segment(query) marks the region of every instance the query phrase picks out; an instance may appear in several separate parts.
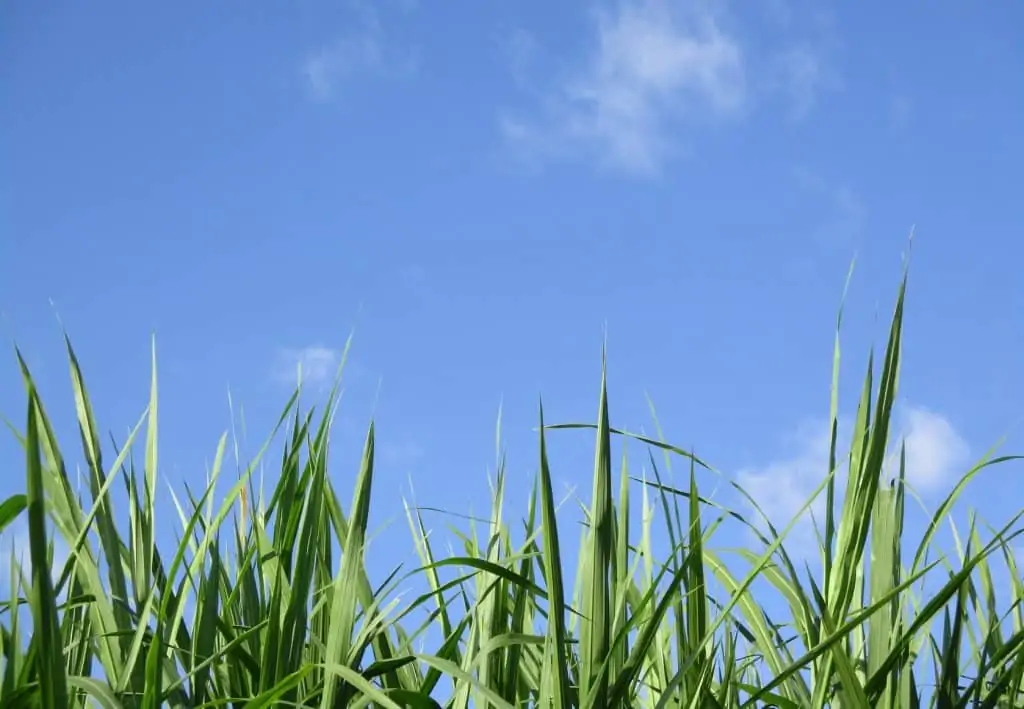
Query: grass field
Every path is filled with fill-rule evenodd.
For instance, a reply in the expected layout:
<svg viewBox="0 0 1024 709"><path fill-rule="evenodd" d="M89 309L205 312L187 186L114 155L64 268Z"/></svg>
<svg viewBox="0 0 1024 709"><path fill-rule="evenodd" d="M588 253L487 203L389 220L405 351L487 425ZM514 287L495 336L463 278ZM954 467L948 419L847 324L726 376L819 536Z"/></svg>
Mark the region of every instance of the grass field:
<svg viewBox="0 0 1024 709"><path fill-rule="evenodd" d="M781 544L789 528L768 530L702 496L695 481L704 463L678 447L611 428L604 379L596 422L593 485L580 540L572 508L559 509L546 454L546 438L557 434L539 411L534 494L524 519L508 519L504 511L505 472L497 471L490 525L462 528L457 555L441 554L416 507L407 507L413 545L422 565L408 577L370 578L363 563L374 480L375 430L369 426L362 459L353 491L337 491L328 448L334 392L320 414L302 409L297 391L287 403L271 439L284 448L278 463L258 457L245 470L226 472L230 439L221 438L206 491L179 491L180 545L157 544L157 409L156 364L147 412L118 450L106 445L70 343L68 352L81 441L58 441L23 359L27 416L15 426L24 449L25 491L1 503L0 530L27 518L29 557L9 559L11 582L1 609L0 707L222 707L562 707L799 708L1024 707L1024 585L1012 551L1024 529L1018 516L991 529L973 516L956 522L957 552L943 556L935 541L962 491L983 469L1010 459L988 457L964 473L913 540L904 528L907 489L901 464L890 470L890 423L899 376L904 287L899 290L886 349L865 376L850 440L837 441L839 342L837 335L832 396L831 472L821 471L825 518L818 520L820 554L813 574ZM708 542L722 524L745 525L756 542L727 561ZM652 451L642 474L612 460L612 440L620 436ZM252 472L273 466L273 490L258 490ZM688 471L675 488L663 474L671 463ZM412 583L422 594L396 601L395 587ZM111 504L112 489L123 488L127 507ZM62 540L66 562L54 556L53 534ZM784 615L766 614L768 591ZM84 490L70 472L82 461Z"/></svg>

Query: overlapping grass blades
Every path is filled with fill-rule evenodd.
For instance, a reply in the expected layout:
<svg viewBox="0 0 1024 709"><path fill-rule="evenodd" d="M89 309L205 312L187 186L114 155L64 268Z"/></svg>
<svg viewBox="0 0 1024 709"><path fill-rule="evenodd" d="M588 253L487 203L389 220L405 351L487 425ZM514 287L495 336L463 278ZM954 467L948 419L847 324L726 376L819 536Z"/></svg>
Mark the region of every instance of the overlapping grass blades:
<svg viewBox="0 0 1024 709"><path fill-rule="evenodd" d="M899 378L904 289L901 285L877 385L871 363L864 381L846 456L840 455L837 336L832 390L830 463L816 492L825 498L820 570L813 572L782 543L796 519L782 531L701 496L697 481L711 466L666 441L612 428L604 367L596 423L549 426L540 407L538 478L524 519L513 525L505 513L506 463L500 458L487 525L451 530L462 551L440 556L422 510L406 500L407 517L421 568L372 581L364 561L374 474L375 429L371 424L354 479L330 466L331 425L338 389L331 390L321 414L302 409L297 391L289 400L268 443L215 500L229 439L221 437L205 490L174 497L181 531L178 543L165 545L157 532L158 438L156 361L147 409L108 463L75 352L67 345L87 490L74 488L62 450L23 358L17 356L26 388L25 491L0 503L0 532L27 521L28 559L12 556L0 628L0 706L59 708L97 703L104 707L507 707L727 709L765 707L1024 708L1024 587L1013 551L1021 516L988 533L973 515L964 532L953 526L956 551L944 556L935 541L965 487L986 468L1011 459L987 457L968 470L939 505L916 545L907 536L905 456L892 457L891 419ZM569 427L596 432L593 483L575 570L566 567L568 521L554 490L546 437ZM272 439L282 444L275 485L267 496L253 481L253 472L266 462ZM759 542L729 555L712 542L723 524L737 526ZM635 475L624 450L616 484L612 443L618 439L647 454L644 475ZM355 488L350 507L341 505L335 486L342 479ZM678 459L689 469L683 486L666 477ZM420 594L403 604L394 597L399 582ZM128 507L120 511L109 495L123 485ZM68 552L56 569L56 539ZM141 467L132 453L144 435Z"/></svg>

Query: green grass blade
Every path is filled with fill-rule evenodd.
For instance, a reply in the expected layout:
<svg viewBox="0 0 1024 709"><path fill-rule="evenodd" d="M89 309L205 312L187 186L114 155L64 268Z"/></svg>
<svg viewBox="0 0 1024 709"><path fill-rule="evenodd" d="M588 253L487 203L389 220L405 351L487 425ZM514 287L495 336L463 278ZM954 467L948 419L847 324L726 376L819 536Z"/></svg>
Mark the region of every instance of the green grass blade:
<svg viewBox="0 0 1024 709"><path fill-rule="evenodd" d="M581 698L586 697L584 707L606 707L608 678L606 673L600 670L609 654L611 611L610 577L614 552L614 513L612 495L611 450L606 369L603 362L590 518L590 526L582 562L584 566L582 594L581 661Z"/></svg>
<svg viewBox="0 0 1024 709"><path fill-rule="evenodd" d="M539 441L540 457L540 487L543 539L543 557L545 577L548 587L549 603L548 634L552 645L547 669L552 682L552 706L562 709L571 709L571 698L568 673L569 661L564 610L565 606L564 580L562 574L562 559L556 514L556 508L546 446L543 409L541 404Z"/></svg>
<svg viewBox="0 0 1024 709"><path fill-rule="evenodd" d="M366 439L352 507L352 516L349 521L348 534L345 540L341 570L335 583L326 654L328 664L335 668L352 663L353 659L350 655L357 611L359 575L363 562L372 486L374 457L374 427L371 423ZM334 705L338 679L333 675L326 680L321 702L322 709L331 709Z"/></svg>
<svg viewBox="0 0 1024 709"><path fill-rule="evenodd" d="M39 684L41 709L64 709L69 706L65 668L62 652L63 644L60 639L56 600L54 592L46 526L46 507L38 425L38 396L33 385L29 390L26 442L27 505L30 554L32 569L32 593L31 606L34 625L33 642L38 653L40 672L44 681Z"/></svg>

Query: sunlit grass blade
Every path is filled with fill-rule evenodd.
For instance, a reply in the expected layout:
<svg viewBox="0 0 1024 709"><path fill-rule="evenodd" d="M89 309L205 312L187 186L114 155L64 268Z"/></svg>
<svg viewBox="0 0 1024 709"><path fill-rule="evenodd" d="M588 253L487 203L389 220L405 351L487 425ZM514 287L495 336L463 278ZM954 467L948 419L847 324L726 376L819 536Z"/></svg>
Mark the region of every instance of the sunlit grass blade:
<svg viewBox="0 0 1024 709"><path fill-rule="evenodd" d="M582 556L583 571L581 641L581 665L580 692L582 707L606 707L608 678L606 672L601 670L608 656L610 644L612 599L610 586L614 549L614 513L612 497L611 442L607 394L607 379L605 366L602 362L602 375L589 527L585 551Z"/></svg>
<svg viewBox="0 0 1024 709"><path fill-rule="evenodd" d="M1015 709L1024 705L1024 587L1018 559L1024 512L997 528L978 525L972 510L965 535L954 522L962 495L983 470L1020 460L990 452L958 479L925 517L921 537L906 511L907 450L892 434L900 371L906 278L904 274L882 356L869 358L849 432L839 422L840 309L833 352L827 465L816 488L788 522L767 518L757 497L730 480L721 494L697 489L706 473L725 476L693 453L668 442L652 406L655 438L611 426L605 358L595 423L548 425L542 406L533 490L513 490L519 464L503 449L500 415L488 514L454 512L445 537L429 530L423 516L435 508L404 505L419 566L405 573L405 559L387 542L368 560L370 500L375 487L377 431L372 422L353 470L340 469L331 455L341 372L325 401L294 391L254 460L241 462L237 435L231 485L218 490L228 440L224 434L203 483L168 481L159 467L155 347L147 407L122 445L111 436L106 456L77 356L65 337L80 452L66 462L52 425L24 359L17 353L28 404L28 427L13 438L24 452L27 488L0 501L0 531L5 542L28 519L28 552L11 553L0 600L0 706L122 707L197 706L495 709L534 707L565 709L850 709L870 706L882 709ZM584 427L596 433L591 498L565 513L554 494L551 431ZM171 541L157 523L157 484L165 484L179 524ZM819 542L806 553L789 539L813 508L814 524L804 538ZM354 480L351 507L343 507L335 490L338 480ZM565 523L580 525L579 545L565 546ZM672 461L687 461L688 479L673 482ZM938 528L948 522L954 545L948 554ZM617 489L613 489L612 452L621 458ZM824 501L824 531L817 528Z"/></svg>
<svg viewBox="0 0 1024 709"><path fill-rule="evenodd" d="M26 509L28 504L26 495L18 493L10 496L0 504L0 534L12 522Z"/></svg>
<svg viewBox="0 0 1024 709"><path fill-rule="evenodd" d="M363 563L372 487L374 456L374 428L371 423L366 439L348 526L348 534L343 544L343 555L340 573L334 585L326 652L327 663L334 667L351 665L354 658L350 656L357 612L359 573ZM321 709L331 709L334 705L338 677L336 673L327 678L321 701Z"/></svg>
<svg viewBox="0 0 1024 709"><path fill-rule="evenodd" d="M32 572L32 592L31 605L33 620L33 644L38 655L39 671L43 680L39 685L41 709L65 709L68 705L67 682L57 615L57 603L53 587L51 563L48 547L46 524L47 520L38 424L37 395L34 386L30 386L28 396L28 409L26 435L27 512L28 516L29 544Z"/></svg>
<svg viewBox="0 0 1024 709"><path fill-rule="evenodd" d="M539 439L540 461L539 469L543 540L543 554L545 578L549 591L548 636L551 644L546 666L547 673L552 683L550 688L552 706L558 709L569 709L572 705L568 673L569 661L564 610L565 604L564 583L562 573L562 558L551 475L547 455L543 409L541 405Z"/></svg>

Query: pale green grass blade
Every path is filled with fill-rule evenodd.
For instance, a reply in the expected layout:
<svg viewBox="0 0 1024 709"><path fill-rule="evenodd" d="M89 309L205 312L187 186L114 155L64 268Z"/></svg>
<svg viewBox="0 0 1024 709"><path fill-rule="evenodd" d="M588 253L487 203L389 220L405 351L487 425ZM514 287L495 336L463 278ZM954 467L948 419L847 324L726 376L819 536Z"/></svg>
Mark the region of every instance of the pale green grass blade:
<svg viewBox="0 0 1024 709"><path fill-rule="evenodd" d="M121 551L111 501L101 494L104 478L100 440L89 396L86 390L78 359L67 335L65 333L65 345L69 363L81 441L90 473L89 479L93 500L102 502L95 520L104 555L108 560L119 559ZM108 568L110 592L114 598L128 600L128 586L121 563L109 563ZM126 651L132 624L127 608L117 603L112 610L120 638L122 654Z"/></svg>
<svg viewBox="0 0 1024 709"><path fill-rule="evenodd" d="M837 314L834 340L832 374L830 392L829 424L831 428L829 447L829 470L835 470L837 466L837 448L841 351L840 335L846 299L857 259L853 259L848 272ZM825 518L825 530L823 546L824 587L829 588L832 569L836 535L835 504L835 482L833 478L826 489Z"/></svg>
<svg viewBox="0 0 1024 709"><path fill-rule="evenodd" d="M22 596L22 572L15 548L12 544L9 563L9 596L4 603L4 610L10 619L10 628L0 626L2 633L0 640L0 654L4 661L2 684L0 682L0 702L8 702L15 691L16 687L21 687L24 683L18 680L24 662L20 626L20 607Z"/></svg>
<svg viewBox="0 0 1024 709"><path fill-rule="evenodd" d="M900 594L908 589L929 571L936 566L938 561L923 569L919 570L890 591L887 595L873 604L865 607L852 614L846 621L838 626L830 635L823 637L820 643L792 662L791 666L780 672L743 703L742 707L751 707L758 706L756 702L765 698L773 690L788 680L788 678L805 668L816 659L829 653L834 645L847 640L851 631L858 627L872 615ZM870 679L864 693L869 697L880 689L872 686ZM880 678L888 668L884 663L878 674ZM889 656L899 657L894 653Z"/></svg>
<svg viewBox="0 0 1024 709"><path fill-rule="evenodd" d="M122 704L110 689L108 684L90 677L80 676L72 676L67 678L68 685L73 688L81 691L95 700L102 709L121 709Z"/></svg>
<svg viewBox="0 0 1024 709"><path fill-rule="evenodd" d="M371 423L365 442L360 470L356 482L356 490L352 505L352 515L349 521L347 538L345 539L341 570L335 583L326 652L327 664L333 668L350 665L353 659L350 655L357 611L359 574L363 564L372 486L374 457L374 427ZM326 680L321 702L322 709L331 709L335 704L335 694L337 690L337 678L333 675Z"/></svg>
<svg viewBox="0 0 1024 709"><path fill-rule="evenodd" d="M889 673L900 661L903 653L920 630L928 625L935 616L942 610L952 597L959 593L962 585L970 576L978 564L989 555L1008 537L1007 533L1024 514L1020 512L997 534L996 541L991 542L972 557L963 563L961 570L952 575L948 583L932 595L927 603L918 611L914 620L907 628L903 635L892 640L890 653L873 675L869 678L866 689L869 698L876 696L883 690ZM910 580L915 580L924 575L919 572L910 576ZM896 588L903 588L908 584L905 582ZM1017 534L1021 534L1024 530L1018 530Z"/></svg>
<svg viewBox="0 0 1024 709"><path fill-rule="evenodd" d="M45 516L71 550L51 594L59 651L68 706L240 706L489 708L521 706L627 709L732 709L769 705L787 709L944 707L1005 709L1024 705L1024 587L1012 546L1021 533L1018 515L983 544L973 518L965 546L951 517L955 503L979 471L1016 458L987 456L960 479L933 514L922 538L909 547L904 533L905 477L902 451L898 480L887 485L891 418L899 379L904 277L877 382L869 362L845 462L838 443L839 308L833 352L828 472L798 516L824 491L825 525L819 536L824 576L798 569L784 543L793 525L762 531L725 506L697 494L696 467L717 472L699 458L666 442L656 417L657 440L610 427L605 366L596 424L545 426L541 409L540 470L524 518L510 522L505 508L506 464L497 427L498 466L487 524L453 532L466 551L439 556L419 509L406 508L421 568L372 585L364 564L370 487L365 450L349 520L337 499L327 467L337 382L317 422L294 392L271 437L284 448L266 473L277 478L268 500L253 487L251 462L222 502L213 497L225 445L223 438L205 491L172 497L184 529L166 566L155 537L155 486L158 472L155 357L142 465L129 454L142 420L105 470L97 427L75 354L67 344L89 503L71 483L54 433L19 352L19 362L31 405ZM597 433L592 498L582 510L582 540L571 602L549 466L547 430L588 427ZM47 659L38 622L18 624L17 603L26 587L28 609L39 612L34 556L30 582L12 555L10 600L0 606L0 705L42 704L39 677ZM747 568L735 576L711 541L724 519L754 531L757 548L733 550ZM651 453L662 450L668 476L676 454L690 462L689 485L666 485ZM631 477L626 444L634 440L647 446L652 470ZM947 562L935 542L940 521L951 523L959 565ZM30 495L0 503L0 530L7 530L29 505ZM619 495L612 495L611 436L623 442ZM643 485L638 538L632 539L631 480ZM128 508L115 510L109 493L117 472L126 484ZM921 581L940 564L951 568L938 591ZM998 548L1012 581L1006 585L989 566ZM419 595L399 609L399 582L412 584ZM43 567L51 569L54 547L44 526ZM766 591L783 601L778 614L761 595ZM227 538L219 532L228 515L236 527ZM28 455L30 436L14 433ZM437 648L433 653L416 652L425 641Z"/></svg>
<svg viewBox="0 0 1024 709"><path fill-rule="evenodd" d="M226 433L220 439L210 480L200 501L196 504L188 525L183 532L183 538L167 571L167 576L155 616L156 626L152 634L145 662L145 684L141 702L142 709L156 709L164 701L164 664L170 638L174 638L184 612L184 606L180 604L173 608L174 599L182 595L183 589L175 592L173 587L178 570L184 565L189 539L202 518L202 506L213 493L221 466L227 441ZM194 575L195 569L203 563L206 549L210 545L211 537L233 507L237 498L247 481L244 477L236 483L223 502L216 520L206 524L206 534L200 549L186 569L185 578L179 584L184 587L188 577ZM157 592L155 588L149 594L147 606L151 608ZM140 625L136 635L136 647L145 625Z"/></svg>
<svg viewBox="0 0 1024 709"><path fill-rule="evenodd" d="M330 676L342 679L350 684L382 707L389 709L403 709L384 692L365 679L360 673L345 665L334 663L326 663L322 666Z"/></svg>
<svg viewBox="0 0 1024 709"><path fill-rule="evenodd" d="M897 517L897 492L894 486L880 491L873 512L869 580L869 603L874 603L885 596L889 590L897 585L899 580L901 552L899 542L902 536L901 521ZM897 620L898 606L890 605L871 616L868 623L867 674L874 673L888 654L889 646ZM890 685L887 697L879 709L890 709L894 686Z"/></svg>
<svg viewBox="0 0 1024 709"><path fill-rule="evenodd" d="M66 538L73 538L84 528L80 506L72 491L54 431L41 400L36 396L35 408L45 471L44 484L48 489L50 511L55 523ZM89 575L89 588L95 589L96 601L90 609L94 624L100 629L98 639L99 659L105 671L119 673L121 666L121 649L117 635L122 626L118 625L117 610L103 590L98 568L91 558L79 559L79 568ZM27 364L20 352L16 350L18 364L27 393L35 391L35 385Z"/></svg>
<svg viewBox="0 0 1024 709"><path fill-rule="evenodd" d="M436 668L459 682L464 683L478 693L486 700L492 704L494 709L515 709L513 705L504 700L499 694L490 688L480 683L467 671L452 662L435 656L424 654L417 654L416 657L428 665Z"/></svg>
<svg viewBox="0 0 1024 709"><path fill-rule="evenodd" d="M580 691L582 707L607 707L608 676L601 668L608 657L610 646L612 604L610 578L615 550L614 527L615 522L612 496L611 445L607 393L606 367L603 361L598 418L589 532L583 557L584 570L582 576L584 583L582 588L581 659Z"/></svg>

